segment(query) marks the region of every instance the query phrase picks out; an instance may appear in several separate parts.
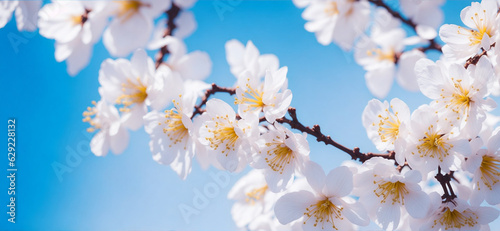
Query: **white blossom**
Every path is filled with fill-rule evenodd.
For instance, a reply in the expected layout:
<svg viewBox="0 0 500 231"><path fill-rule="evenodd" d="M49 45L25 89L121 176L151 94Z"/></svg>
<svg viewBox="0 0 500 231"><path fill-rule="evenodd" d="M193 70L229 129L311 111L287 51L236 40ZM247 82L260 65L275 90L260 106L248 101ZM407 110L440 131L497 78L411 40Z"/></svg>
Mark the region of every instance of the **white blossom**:
<svg viewBox="0 0 500 231"><path fill-rule="evenodd" d="M228 194L228 199L235 200L235 202L231 210L231 214L236 224L239 228L243 228L262 216L266 216L273 208L275 203L278 198L278 195L270 191L265 179L262 171L258 170L251 170L250 172L238 180Z"/></svg>
<svg viewBox="0 0 500 231"><path fill-rule="evenodd" d="M125 150L128 144L129 138L128 132L123 125L123 120L121 119L117 109L113 105L109 105L103 100L98 102L92 101L93 107L88 107L86 112L82 113L84 117L83 121L88 123L92 126L86 130L89 132L97 132L90 142L91 151L97 156L106 156L110 149L115 154L120 154Z"/></svg>
<svg viewBox="0 0 500 231"><path fill-rule="evenodd" d="M428 105L422 105L412 113L409 136L406 138L405 153L406 159L410 167L419 171L424 175L433 170L437 170L439 166L445 172L452 170L457 170L463 160L464 156L469 156L471 150L468 141L458 136L444 119L440 119L436 113L436 109Z"/></svg>
<svg viewBox="0 0 500 231"><path fill-rule="evenodd" d="M305 163L309 161L309 146L305 135L294 133L276 122L274 125L275 129L271 129L265 134L261 136L260 149L258 153L254 155L254 161L253 168L262 169L266 180L270 190L274 192L278 192L287 188L293 180L296 173L301 173L304 169Z"/></svg>
<svg viewBox="0 0 500 231"><path fill-rule="evenodd" d="M472 194L469 202L473 205L479 205L484 200L490 204L495 205L500 203L500 199L498 196L500 193L500 128L497 128L489 138L487 141L486 149L473 150L475 154L470 156L465 163L465 169L474 174L472 181L474 185L472 189Z"/></svg>
<svg viewBox="0 0 500 231"><path fill-rule="evenodd" d="M245 47L240 41L233 39L225 43L226 57L227 61L230 66L231 73L236 77L240 79L241 74L246 71L250 73L252 77L258 79L264 77L267 71L273 72L278 70L279 66L279 60L275 55L271 54L261 54L255 45L249 40Z"/></svg>
<svg viewBox="0 0 500 231"><path fill-rule="evenodd" d="M302 14L303 18L308 21L305 25L305 29L310 32L314 32L319 43L323 45L328 45L333 42L346 50L351 48L355 39L363 33L369 22L370 8L368 1L363 0L359 1L341 0L317 0L315 1L311 1ZM303 6L300 2L298 6Z"/></svg>
<svg viewBox="0 0 500 231"><path fill-rule="evenodd" d="M175 108L162 112L152 111L144 116L145 126L145 130L150 136L151 140L149 144L151 152L153 153L153 159L158 162L165 165L170 165L175 172L184 180L191 171L191 163L195 153L195 139L193 139L196 133L191 118L196 98L192 95L181 95L173 101Z"/></svg>
<svg viewBox="0 0 500 231"><path fill-rule="evenodd" d="M395 98L391 100L390 104L386 101L382 102L376 99L372 99L365 108L363 112L362 121L368 136L376 146L379 151L387 151L394 150L396 154L396 159L399 164L403 164L404 162L403 147L410 123L410 111L407 105L402 100Z"/></svg>
<svg viewBox="0 0 500 231"><path fill-rule="evenodd" d="M439 34L442 40L447 44L443 46L443 54L448 58L458 60L464 60L474 55L479 52L481 48L489 50L491 45L493 44L499 35L498 28L500 17L497 17L497 13L498 7L494 0L484 0L480 3L476 2L472 2L471 5L463 9L460 15L462 22L469 28L448 24L443 25L440 29Z"/></svg>
<svg viewBox="0 0 500 231"><path fill-rule="evenodd" d="M275 214L281 224L286 224L302 218L304 222L302 226L304 230L353 230L353 224L365 226L369 224L369 220L365 210L357 203L351 203L352 199L347 197L351 192L353 188L353 174L347 167L343 166L334 169L326 176L320 166L310 161L306 173L307 180L312 188L312 192L306 189L287 193L276 202L275 209Z"/></svg>
<svg viewBox="0 0 500 231"><path fill-rule="evenodd" d="M488 224L496 219L499 215L499 211L490 207L471 206L464 199L457 198L449 202L441 203L440 198L438 197L432 203L433 207L428 218L416 222L418 228L422 231L429 231L448 230L452 231L467 230L489 230Z"/></svg>
<svg viewBox="0 0 500 231"><path fill-rule="evenodd" d="M472 137L476 136L481 129L481 125L485 118L485 112L489 111L496 107L494 99L488 98L490 91L488 86L494 74L491 64L487 59L481 58L476 65L470 65L466 70L462 65L453 63L448 68L441 62L435 63L427 59L423 59L417 62L415 69L417 74L417 80L422 93L426 96L432 99L437 111L442 115L442 120L446 120L453 126L466 129L462 132Z"/></svg>
<svg viewBox="0 0 500 231"><path fill-rule="evenodd" d="M159 105L154 102L156 98L150 96L155 89L154 84L158 82L155 79L155 75L154 64L151 58L149 58L144 50L137 50L131 58L131 60L120 59L114 60L108 59L103 62L99 74L99 81L101 85L99 92L104 99L111 103L117 104L121 106L120 111L122 111L127 126L132 130L136 130L143 125L143 117L148 111L148 106L155 105ZM156 110L160 110L161 106L157 106Z"/></svg>
<svg viewBox="0 0 500 231"><path fill-rule="evenodd" d="M35 31L37 27L37 22L38 18L37 16L42 4L42 0L20 1L14 1L9 0L5 1L0 1L0 28L3 28L11 19L13 13L15 14L17 27L19 31Z"/></svg>
<svg viewBox="0 0 500 231"><path fill-rule="evenodd" d="M153 20L162 13L166 11L171 4L171 0L125 0L110 2L106 9L113 18L108 28L104 31L103 40L105 46L111 55L120 57L125 56L139 48L145 47L150 39L153 31Z"/></svg>
<svg viewBox="0 0 500 231"><path fill-rule="evenodd" d="M92 47L99 40L107 21L106 15L103 10L105 6L103 2L58 1L47 4L40 10L38 25L42 36L56 40L56 46L55 57L58 62L66 61L69 75L75 75L88 64L92 53Z"/></svg>
<svg viewBox="0 0 500 231"><path fill-rule="evenodd" d="M236 97L235 104L238 104L238 111L240 115L244 117L245 115L250 113L256 116L263 112L266 119L269 123L273 123L277 119L283 117L286 113L291 102L292 98L291 90L287 89L287 80L286 76L288 69L287 67L283 67L276 71L267 71L263 82L262 82L248 71L242 73L237 85L236 92Z"/></svg>
<svg viewBox="0 0 500 231"><path fill-rule="evenodd" d="M235 112L228 104L221 100L217 99L210 99L206 104L206 111L203 115L201 125L199 129L199 142L207 146L209 155L215 156L222 168L232 172L241 170L248 162L248 156L251 149L251 140L258 136L258 118L251 116L237 120Z"/></svg>
<svg viewBox="0 0 500 231"><path fill-rule="evenodd" d="M356 191L360 198L359 200L365 207L371 216L375 218L375 222L385 230L396 230L400 224L400 220L406 211L411 216L417 218L423 218L426 216L430 206L430 199L427 194L423 192L419 184L422 178L419 172L415 170L411 170L401 173L395 168L393 161L375 157L363 163L368 170L356 175L354 179Z"/></svg>

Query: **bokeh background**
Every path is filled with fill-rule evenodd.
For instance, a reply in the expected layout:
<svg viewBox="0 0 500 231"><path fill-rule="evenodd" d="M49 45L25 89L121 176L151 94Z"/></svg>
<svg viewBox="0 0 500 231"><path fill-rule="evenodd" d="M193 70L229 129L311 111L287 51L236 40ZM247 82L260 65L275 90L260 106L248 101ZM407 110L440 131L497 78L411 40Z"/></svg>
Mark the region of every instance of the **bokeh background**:
<svg viewBox="0 0 500 231"><path fill-rule="evenodd" d="M226 199L227 193L237 179L246 172L230 175L230 184L222 187L209 203L186 221L178 210L181 204L192 206L196 191L203 191L204 187L215 182L210 175L220 172L213 168L202 170L196 162L187 180L183 181L167 166L159 165L152 159L148 146L149 137L143 129L132 133L128 149L122 154L97 157L90 153L88 145L92 135L86 132L87 124L82 122L82 113L93 100L99 100L98 87L98 73L101 62L110 56L101 43L96 44L90 64L74 78L67 75L65 63L56 62L54 56L54 41L45 38L36 33L18 32L13 20L0 31L0 97L3 103L0 110L1 138L0 147L7 147L7 119L16 118L16 165L18 169L16 181L16 224L7 223L8 186L7 171L7 150L2 151L0 162L0 230L236 230L230 211L233 202ZM369 140L361 123L361 114L367 102L373 98L366 88L363 69L355 63L352 52L344 52L335 45L323 46L317 42L315 36L304 29L304 21L301 17L302 10L295 7L291 1L213 1L201 0L192 8L198 24L197 30L185 40L189 51L199 50L208 52L213 62L212 75L206 80L224 86L233 86L235 79L231 74L225 58L224 44L231 39L237 39L244 43L251 39L261 52L278 55L281 66L288 66L289 87L295 95L291 105L296 107L299 119L306 125L320 124L323 132L347 147L360 147L362 152L377 151ZM309 138L311 149L311 159L321 164L327 172L349 158L348 155ZM387 99L397 97L403 99L413 110L430 100L419 93L406 92L395 83ZM449 1L444 5L445 23L461 24L459 13L471 1ZM229 7L222 13L216 11L217 3ZM231 102L231 98L222 94L216 96ZM497 220L492 226L494 231L500 224ZM397 7L397 1L389 1L391 6ZM429 53L435 60L439 54ZM372 226L361 230L377 229ZM408 34L414 33L407 27Z"/></svg>

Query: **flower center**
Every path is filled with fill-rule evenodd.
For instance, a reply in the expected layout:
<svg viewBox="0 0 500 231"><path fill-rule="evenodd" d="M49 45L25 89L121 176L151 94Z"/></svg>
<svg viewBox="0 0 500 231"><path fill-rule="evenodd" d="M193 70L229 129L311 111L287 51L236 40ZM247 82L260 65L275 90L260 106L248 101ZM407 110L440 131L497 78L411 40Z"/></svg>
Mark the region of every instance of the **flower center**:
<svg viewBox="0 0 500 231"><path fill-rule="evenodd" d="M373 48L375 49L368 50L367 53L368 56L376 56L377 60L380 61L386 61L395 62L395 54L393 50L394 49L391 49L385 52L381 49L379 48Z"/></svg>
<svg viewBox="0 0 500 231"><path fill-rule="evenodd" d="M388 109L386 109L386 117L381 114L377 116L380 118L379 125L378 133L382 141L382 142L386 142L390 141L394 145L394 141L398 138L399 131L399 127L401 123L401 122L398 117L398 112L395 112L395 114L390 113Z"/></svg>
<svg viewBox="0 0 500 231"><path fill-rule="evenodd" d="M245 112L252 111L256 111L256 110L260 111L265 105L263 102L263 92L257 89L252 88L250 84L248 83L247 82L245 91L240 96L240 98L235 99L235 104L246 104L248 107L243 111Z"/></svg>
<svg viewBox="0 0 500 231"><path fill-rule="evenodd" d="M429 128L429 132L425 132L425 137L419 139L420 145L416 146L421 158L422 157L426 157L437 158L442 162L444 158L449 155L448 151L454 146L446 142L443 139L444 134L438 134L437 132L433 132L430 130L434 127L431 125Z"/></svg>
<svg viewBox="0 0 500 231"><path fill-rule="evenodd" d="M484 184L485 185L490 189L488 190L492 190L492 186L499 182L500 178L500 159L497 157L490 156L488 155L484 155L479 169L480 169L481 175L480 177Z"/></svg>
<svg viewBox="0 0 500 231"><path fill-rule="evenodd" d="M449 208L445 208L445 210L440 214L438 219L434 220L434 225L431 227L433 228L438 224L445 228L445 230L457 228L459 229L466 226L473 227L478 224L477 220L478 218L477 214L476 214L469 209L467 209L462 212L461 213L456 210L451 211L451 209Z"/></svg>
<svg viewBox="0 0 500 231"><path fill-rule="evenodd" d="M92 101L92 105L93 103L94 107L87 107L87 110L83 112L83 117L84 117L82 121L84 122L88 122L89 123L91 127L87 128L87 132L91 133L100 129L101 129L101 125L98 121L98 117L96 115L98 111L97 112L96 104L98 104L94 101ZM91 117L95 116L94 117L94 118Z"/></svg>
<svg viewBox="0 0 500 231"><path fill-rule="evenodd" d="M271 148L267 151L266 155L266 159L265 157L266 162L272 170L278 172L282 174L285 167L286 166L294 159L293 151L287 146L283 143L278 141L278 143L266 143L266 146ZM274 138L273 141L275 141Z"/></svg>
<svg viewBox="0 0 500 231"><path fill-rule="evenodd" d="M395 182L385 181L382 180L378 182L374 181L373 183L378 185L374 192L377 197L382 198L381 203L386 203L389 197L391 201L392 199L392 204L398 203L404 205L404 196L408 194L409 192L404 183L397 181Z"/></svg>
<svg viewBox="0 0 500 231"><path fill-rule="evenodd" d="M324 11L327 15L331 16L339 14L339 12L338 7L336 2L329 2L325 8Z"/></svg>
<svg viewBox="0 0 500 231"><path fill-rule="evenodd" d="M123 105L123 108L120 108L120 111L125 112L130 111L130 106L135 103L143 103L147 97L148 96L146 92L147 88L144 83L143 84L141 80L138 76L136 82L134 82L129 79L128 78L126 83L122 83L122 90L123 94L117 98L116 103L119 104Z"/></svg>
<svg viewBox="0 0 500 231"><path fill-rule="evenodd" d="M484 13L483 17L479 17L478 13L475 13L475 15L471 17L471 18L476 26L477 30L470 30L471 34L469 38L470 43L470 47L481 43L482 40L484 35L486 34L491 37L491 28L488 28L488 24L486 20L486 12L484 9L483 12Z"/></svg>
<svg viewBox="0 0 500 231"><path fill-rule="evenodd" d="M188 134L188 130L184 125L182 121L182 116L178 113L177 109L173 108L175 109L167 110L165 111L166 115L165 116L166 119L165 124L168 126L165 128L163 128L163 132L168 136L171 142L172 143L168 146L170 147L183 141L184 139ZM184 147L185 150L188 147Z"/></svg>
<svg viewBox="0 0 500 231"><path fill-rule="evenodd" d="M235 144L238 139L238 135L236 133L234 129L233 123L228 119L228 114L224 117L217 116L216 118L215 125L213 129L208 129L208 132L212 133L214 137L209 137L205 138L210 142L210 147L216 151L222 144L224 146L222 152L223 154L228 155L228 151L235 151ZM215 118L212 119L215 120Z"/></svg>
<svg viewBox="0 0 500 231"><path fill-rule="evenodd" d="M312 216L315 220L314 226L315 228L320 222L323 230L325 223L331 223L332 227L336 230L338 230L334 223L334 219L338 219L343 220L342 213L343 208L335 206L327 197L323 200L319 201L315 204L310 205L306 210L307 211L303 214L307 217L303 223L306 224Z"/></svg>
<svg viewBox="0 0 500 231"><path fill-rule="evenodd" d="M451 99L448 101L451 102L445 106L450 109L454 112L460 114L464 114L466 117L466 121L469 116L469 111L471 104L475 101L472 101L470 94L471 90L473 91L475 88L471 84L470 89L466 88L463 87L461 83L462 80L455 80L452 78L453 83L454 81L455 92L451 95ZM446 98L442 93L441 95L442 98ZM456 118L460 120L460 116ZM444 91L444 89L441 90Z"/></svg>
<svg viewBox="0 0 500 231"><path fill-rule="evenodd" d="M119 3L119 7L117 15L120 18L122 18L122 23L126 21L139 12L140 7L145 6L150 7L150 4L146 3L142 3L141 1L135 0L130 0L128 1L117 1L115 2Z"/></svg>
<svg viewBox="0 0 500 231"><path fill-rule="evenodd" d="M257 188L247 193L246 192L247 199L246 197L245 201L253 205L258 201L262 199L266 193L268 189L268 185L267 184L262 187L258 188Z"/></svg>

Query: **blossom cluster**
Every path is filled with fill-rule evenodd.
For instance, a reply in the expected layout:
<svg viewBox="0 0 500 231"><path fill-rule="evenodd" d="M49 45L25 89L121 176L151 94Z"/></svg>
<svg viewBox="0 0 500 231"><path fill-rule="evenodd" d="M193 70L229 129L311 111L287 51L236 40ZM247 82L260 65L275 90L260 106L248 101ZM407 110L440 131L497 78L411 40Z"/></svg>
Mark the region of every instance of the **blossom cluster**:
<svg viewBox="0 0 500 231"><path fill-rule="evenodd" d="M169 166L184 180L190 174L194 158L204 170L211 166L224 171L243 172L249 165L251 169L229 190L228 199L235 201L231 213L237 228L253 230L351 230L374 223L384 230L488 230L489 224L499 216L500 193L500 118L490 113L497 105L493 97L500 95L500 3L492 0L472 3L460 13L464 26L446 24L441 26L443 15L440 8L444 1L424 1L402 0L400 7L407 20L380 0L293 0L296 7L305 8L302 17L306 20L305 29L315 33L318 42L324 45L335 43L344 49L353 49L356 62L363 66L368 89L376 98L385 98L390 90L394 77L404 89L418 91L431 100L412 111L403 100L396 98L386 101L375 99L368 102L360 118L368 137L381 154L363 153L343 147L321 132L318 125L310 128L301 124L292 105L292 90L288 88L288 68L280 65L278 57L272 54L261 54L252 41L231 40L225 43L226 59L235 82L234 86L226 88L204 82L213 69L209 54L202 51L187 52L183 39L197 28L193 14L187 11L196 2L185 0L94 1L90 2L55 0L41 7L41 2L0 1L0 27L4 26L15 11L18 28L22 30L35 30L26 17L26 12L38 11L38 28L42 36L56 40L55 58L59 61L67 60L69 74L75 74L89 62L93 45L103 36L103 43L112 56L122 57L132 53L131 58L106 59L101 65L98 76L100 100L91 104L83 114L83 121L90 124L89 132L95 133L90 143L92 152L97 156L123 153L129 142L129 132L143 128L150 137L149 148L155 161ZM328 172L310 159L309 136L348 153L355 161L347 161ZM436 62L426 58L427 50L442 50L443 54ZM227 93L234 96L231 102L209 97L217 93ZM401 24L411 25L417 35L409 37ZM153 60L144 49L157 50L160 58ZM437 35L445 44L441 47L436 41ZM375 22L368 25L372 16Z"/></svg>

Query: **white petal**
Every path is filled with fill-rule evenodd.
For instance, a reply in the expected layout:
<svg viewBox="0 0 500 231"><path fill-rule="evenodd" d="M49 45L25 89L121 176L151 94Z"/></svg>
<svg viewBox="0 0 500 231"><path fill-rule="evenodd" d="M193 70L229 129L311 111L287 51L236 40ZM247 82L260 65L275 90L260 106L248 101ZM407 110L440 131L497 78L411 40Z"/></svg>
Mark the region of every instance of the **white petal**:
<svg viewBox="0 0 500 231"><path fill-rule="evenodd" d="M299 191L297 192L293 192L286 194L277 200L274 210L276 218L278 219L281 224L287 224L298 219L303 216L306 211L306 208L314 203L315 203L315 199L314 195L310 192L306 191Z"/></svg>
<svg viewBox="0 0 500 231"><path fill-rule="evenodd" d="M410 191L405 197L404 199L405 207L408 213L414 218L424 218L427 214L430 208L430 200L428 195L422 191L416 191L412 192Z"/></svg>
<svg viewBox="0 0 500 231"><path fill-rule="evenodd" d="M325 195L331 197L329 196L343 197L348 195L352 191L353 187L353 175L349 168L345 166L340 166L330 171L326 178L326 190Z"/></svg>

